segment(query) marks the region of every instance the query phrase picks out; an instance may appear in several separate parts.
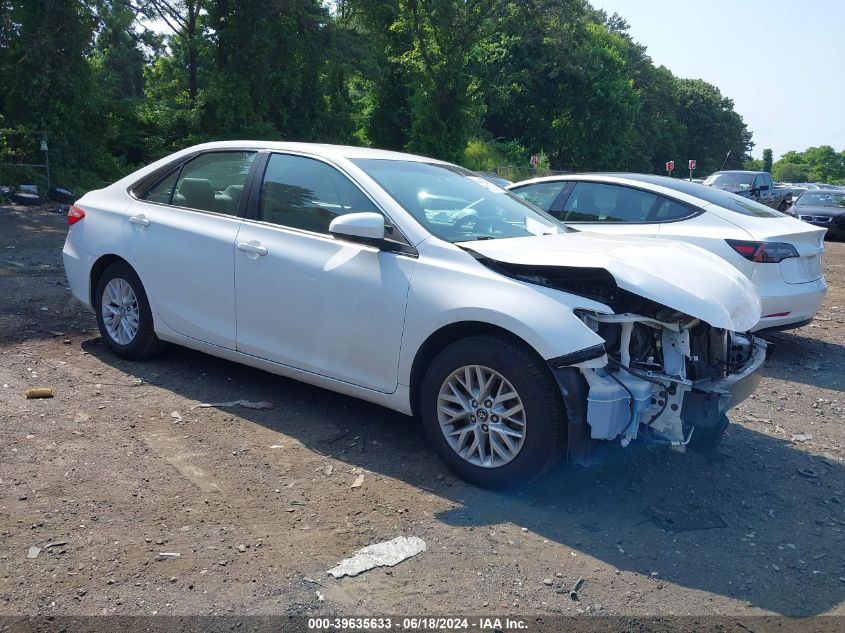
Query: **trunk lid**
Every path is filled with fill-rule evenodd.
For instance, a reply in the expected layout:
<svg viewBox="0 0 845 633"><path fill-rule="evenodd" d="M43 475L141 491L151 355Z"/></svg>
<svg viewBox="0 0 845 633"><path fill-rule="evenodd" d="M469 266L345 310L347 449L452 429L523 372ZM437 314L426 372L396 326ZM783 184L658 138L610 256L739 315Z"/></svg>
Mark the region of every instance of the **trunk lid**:
<svg viewBox="0 0 845 633"><path fill-rule="evenodd" d="M790 216L774 217L741 216L741 221L737 222L736 214L711 204L706 207L708 211L746 230L754 241L769 242L781 242L791 244L798 252L800 256L786 259L778 264L783 279L786 283L797 284L815 281L822 277L822 257L824 250L823 240L826 229L814 226Z"/></svg>

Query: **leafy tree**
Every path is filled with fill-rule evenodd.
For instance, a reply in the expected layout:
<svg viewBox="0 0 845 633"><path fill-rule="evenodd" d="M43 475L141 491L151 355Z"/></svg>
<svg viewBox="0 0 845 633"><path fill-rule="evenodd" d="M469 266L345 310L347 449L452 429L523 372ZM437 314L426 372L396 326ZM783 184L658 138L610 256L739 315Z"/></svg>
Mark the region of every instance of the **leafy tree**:
<svg viewBox="0 0 845 633"><path fill-rule="evenodd" d="M782 182L808 182L809 168L804 165L796 163L786 163L779 161L774 165L772 174L775 180Z"/></svg>
<svg viewBox="0 0 845 633"><path fill-rule="evenodd" d="M69 184L98 184L179 148L203 140L243 137L359 143L415 152L486 168L527 163L530 150L546 157L554 169L662 171L665 160L695 158L704 174L721 166L738 167L750 158L751 135L731 100L702 80L675 78L667 68L654 66L644 45L632 39L624 17L594 9L584 0L145 0L0 0L0 110L4 118L0 138L3 154L23 162L36 157L42 131L47 133L54 165ZM844 155L823 147L789 153L771 167L775 174L797 164L813 180L845 179ZM164 35L150 30L151 21L164 26Z"/></svg>
<svg viewBox="0 0 845 633"><path fill-rule="evenodd" d="M677 79L676 83L680 104L679 120L685 125L687 132L685 155L690 158L696 158L700 170L705 173L718 170L724 161L726 169L740 169L744 161L750 159L749 152L753 146L751 135L741 117L733 108L733 101L723 96L716 87L700 79Z"/></svg>
<svg viewBox="0 0 845 633"><path fill-rule="evenodd" d="M161 21L168 27L174 39L178 40L179 48L184 54L187 70L187 83L186 88L191 105L195 104L199 88L198 81L201 45L205 33L202 15L205 8L205 0L138 0L138 5L130 5L134 10L142 13L147 19Z"/></svg>
<svg viewBox="0 0 845 633"><path fill-rule="evenodd" d="M503 0L400 0L398 18L392 27L406 36L412 45L401 58L418 82L411 99L412 121L407 148L412 151L448 160L458 160L477 118L475 103L478 85L470 71L471 54L494 33L500 16L507 10L509 3Z"/></svg>
<svg viewBox="0 0 845 633"><path fill-rule="evenodd" d="M764 149L763 153L762 170L763 171L771 173L772 169L773 160L772 149Z"/></svg>
<svg viewBox="0 0 845 633"><path fill-rule="evenodd" d="M751 158L743 162L742 169L752 171L764 171L764 160L760 159Z"/></svg>
<svg viewBox="0 0 845 633"><path fill-rule="evenodd" d="M42 2L23 0L4 0L0 5L0 110L5 115L7 127L19 131L14 135L7 136L7 144L14 146L16 156L22 162L35 162L43 157L37 152L42 133L46 136L54 162L54 170L60 180L79 173L81 167L93 171L110 171L102 161L107 154L99 144L100 121L99 102L91 97L98 92L88 58L92 50L96 19L91 7L76 0L46 0Z"/></svg>
<svg viewBox="0 0 845 633"><path fill-rule="evenodd" d="M787 152L773 165L773 174L777 180L792 182L823 182L832 184L845 180L845 152L838 153L830 146L824 145L817 147L811 147L802 152L792 151Z"/></svg>

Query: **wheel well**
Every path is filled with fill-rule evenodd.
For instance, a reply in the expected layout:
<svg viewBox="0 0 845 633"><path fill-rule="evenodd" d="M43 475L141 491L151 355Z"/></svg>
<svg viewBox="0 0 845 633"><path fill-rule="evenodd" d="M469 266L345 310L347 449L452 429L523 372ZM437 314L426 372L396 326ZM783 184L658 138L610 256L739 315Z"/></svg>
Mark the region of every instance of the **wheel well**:
<svg viewBox="0 0 845 633"><path fill-rule="evenodd" d="M116 255L110 254L101 256L94 264L92 267L90 275L90 305L94 306L97 285L102 274L107 267L113 263L118 262L123 262L129 264L122 258Z"/></svg>
<svg viewBox="0 0 845 633"><path fill-rule="evenodd" d="M410 397L413 416L418 416L419 410L419 394L421 385L427 369L436 356L446 347L462 339L483 334L494 335L509 339L523 346L536 356L537 360L545 367L545 363L541 356L524 339L501 327L489 323L472 321L466 321L449 324L431 334L417 352L412 365L410 379Z"/></svg>

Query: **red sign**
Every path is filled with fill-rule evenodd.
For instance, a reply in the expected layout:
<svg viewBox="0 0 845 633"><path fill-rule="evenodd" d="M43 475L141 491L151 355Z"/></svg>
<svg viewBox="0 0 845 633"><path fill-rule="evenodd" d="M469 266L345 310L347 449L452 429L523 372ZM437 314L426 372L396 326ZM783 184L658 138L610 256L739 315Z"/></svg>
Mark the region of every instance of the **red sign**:
<svg viewBox="0 0 845 633"><path fill-rule="evenodd" d="M689 162L689 169L691 170L695 170L696 168L696 160L694 159L690 159Z"/></svg>
<svg viewBox="0 0 845 633"><path fill-rule="evenodd" d="M666 164L666 171L669 172L670 172L674 170L674 161L668 161Z"/></svg>

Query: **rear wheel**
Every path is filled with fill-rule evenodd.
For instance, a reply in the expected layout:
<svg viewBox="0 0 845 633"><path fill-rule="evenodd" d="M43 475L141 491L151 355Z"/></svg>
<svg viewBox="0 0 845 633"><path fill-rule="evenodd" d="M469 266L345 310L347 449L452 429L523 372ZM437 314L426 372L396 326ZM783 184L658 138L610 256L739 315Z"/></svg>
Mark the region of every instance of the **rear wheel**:
<svg viewBox="0 0 845 633"><path fill-rule="evenodd" d="M523 346L504 337L492 336L476 336L459 341L446 348L436 357L427 370L420 393L420 410L425 432L438 455L459 477L481 487L500 488L514 486L536 479L559 460L565 447L566 420L558 386L541 361Z"/></svg>
<svg viewBox="0 0 845 633"><path fill-rule="evenodd" d="M95 295L95 310L98 327L106 345L118 356L132 360L138 360L158 355L167 345L159 340L154 331L151 310L142 284L134 270L125 262L115 262L108 266L99 278Z"/></svg>

